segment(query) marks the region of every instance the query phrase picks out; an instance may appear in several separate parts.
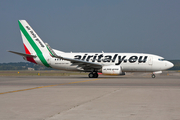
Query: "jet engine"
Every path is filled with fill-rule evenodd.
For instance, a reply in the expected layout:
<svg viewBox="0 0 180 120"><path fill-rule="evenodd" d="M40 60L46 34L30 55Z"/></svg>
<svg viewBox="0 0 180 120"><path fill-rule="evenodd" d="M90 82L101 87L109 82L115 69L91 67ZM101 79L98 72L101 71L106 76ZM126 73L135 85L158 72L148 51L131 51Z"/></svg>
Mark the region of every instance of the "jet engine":
<svg viewBox="0 0 180 120"><path fill-rule="evenodd" d="M122 72L121 66L103 66L102 69L102 74L107 75L125 75L125 72Z"/></svg>

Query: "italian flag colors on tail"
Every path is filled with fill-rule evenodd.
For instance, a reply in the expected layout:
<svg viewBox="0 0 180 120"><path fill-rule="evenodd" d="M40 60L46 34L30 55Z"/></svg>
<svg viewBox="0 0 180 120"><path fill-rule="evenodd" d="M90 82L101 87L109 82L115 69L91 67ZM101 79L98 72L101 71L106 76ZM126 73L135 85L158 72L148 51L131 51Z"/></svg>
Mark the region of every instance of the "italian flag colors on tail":
<svg viewBox="0 0 180 120"><path fill-rule="evenodd" d="M36 57L35 60L32 58L27 58L28 61L35 63L37 63L37 62L47 67L51 67L50 66L47 61L46 58L47 56L51 56L49 54L49 52L45 44L41 39L31 27L25 20L18 20L21 34L23 41L23 42L25 49L26 54L28 54L37 55L37 59Z"/></svg>

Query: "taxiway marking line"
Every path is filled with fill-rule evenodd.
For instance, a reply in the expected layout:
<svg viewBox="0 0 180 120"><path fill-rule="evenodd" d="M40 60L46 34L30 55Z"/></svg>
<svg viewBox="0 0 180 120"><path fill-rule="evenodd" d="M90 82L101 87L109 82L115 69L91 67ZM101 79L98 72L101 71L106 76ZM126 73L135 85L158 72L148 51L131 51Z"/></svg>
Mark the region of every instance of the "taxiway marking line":
<svg viewBox="0 0 180 120"><path fill-rule="evenodd" d="M37 87L25 89L12 91L4 92L0 93L0 95L3 94L13 93L18 92L24 91L37 89L49 87L59 86L63 85L72 84L80 83L92 81L100 80L102 79L93 79L89 80L79 81L67 83L59 84L52 85L44 86Z"/></svg>

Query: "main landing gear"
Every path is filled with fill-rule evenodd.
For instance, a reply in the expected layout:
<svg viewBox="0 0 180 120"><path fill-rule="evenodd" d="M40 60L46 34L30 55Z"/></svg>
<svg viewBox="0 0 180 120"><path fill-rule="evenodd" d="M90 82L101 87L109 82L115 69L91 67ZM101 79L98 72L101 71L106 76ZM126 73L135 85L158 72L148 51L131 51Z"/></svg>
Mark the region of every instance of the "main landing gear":
<svg viewBox="0 0 180 120"><path fill-rule="evenodd" d="M88 76L90 77L88 78L98 78L98 73L96 72L92 72L91 73L90 72Z"/></svg>
<svg viewBox="0 0 180 120"><path fill-rule="evenodd" d="M154 78L156 77L155 74L152 73L151 77Z"/></svg>

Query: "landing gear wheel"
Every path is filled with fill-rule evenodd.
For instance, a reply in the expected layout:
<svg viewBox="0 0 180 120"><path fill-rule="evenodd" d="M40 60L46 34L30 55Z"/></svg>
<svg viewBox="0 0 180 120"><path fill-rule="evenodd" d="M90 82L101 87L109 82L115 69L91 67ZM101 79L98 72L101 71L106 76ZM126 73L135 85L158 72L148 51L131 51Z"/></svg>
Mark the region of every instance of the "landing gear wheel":
<svg viewBox="0 0 180 120"><path fill-rule="evenodd" d="M93 73L89 73L88 77L89 75L89 78L93 78L94 76L94 74Z"/></svg>
<svg viewBox="0 0 180 120"><path fill-rule="evenodd" d="M98 73L94 73L93 76L94 74L94 78L98 78Z"/></svg>
<svg viewBox="0 0 180 120"><path fill-rule="evenodd" d="M98 78L98 73L96 72L94 73L89 73L88 77L89 75L89 78Z"/></svg>
<svg viewBox="0 0 180 120"><path fill-rule="evenodd" d="M152 74L151 77L154 78L156 77L155 74Z"/></svg>

